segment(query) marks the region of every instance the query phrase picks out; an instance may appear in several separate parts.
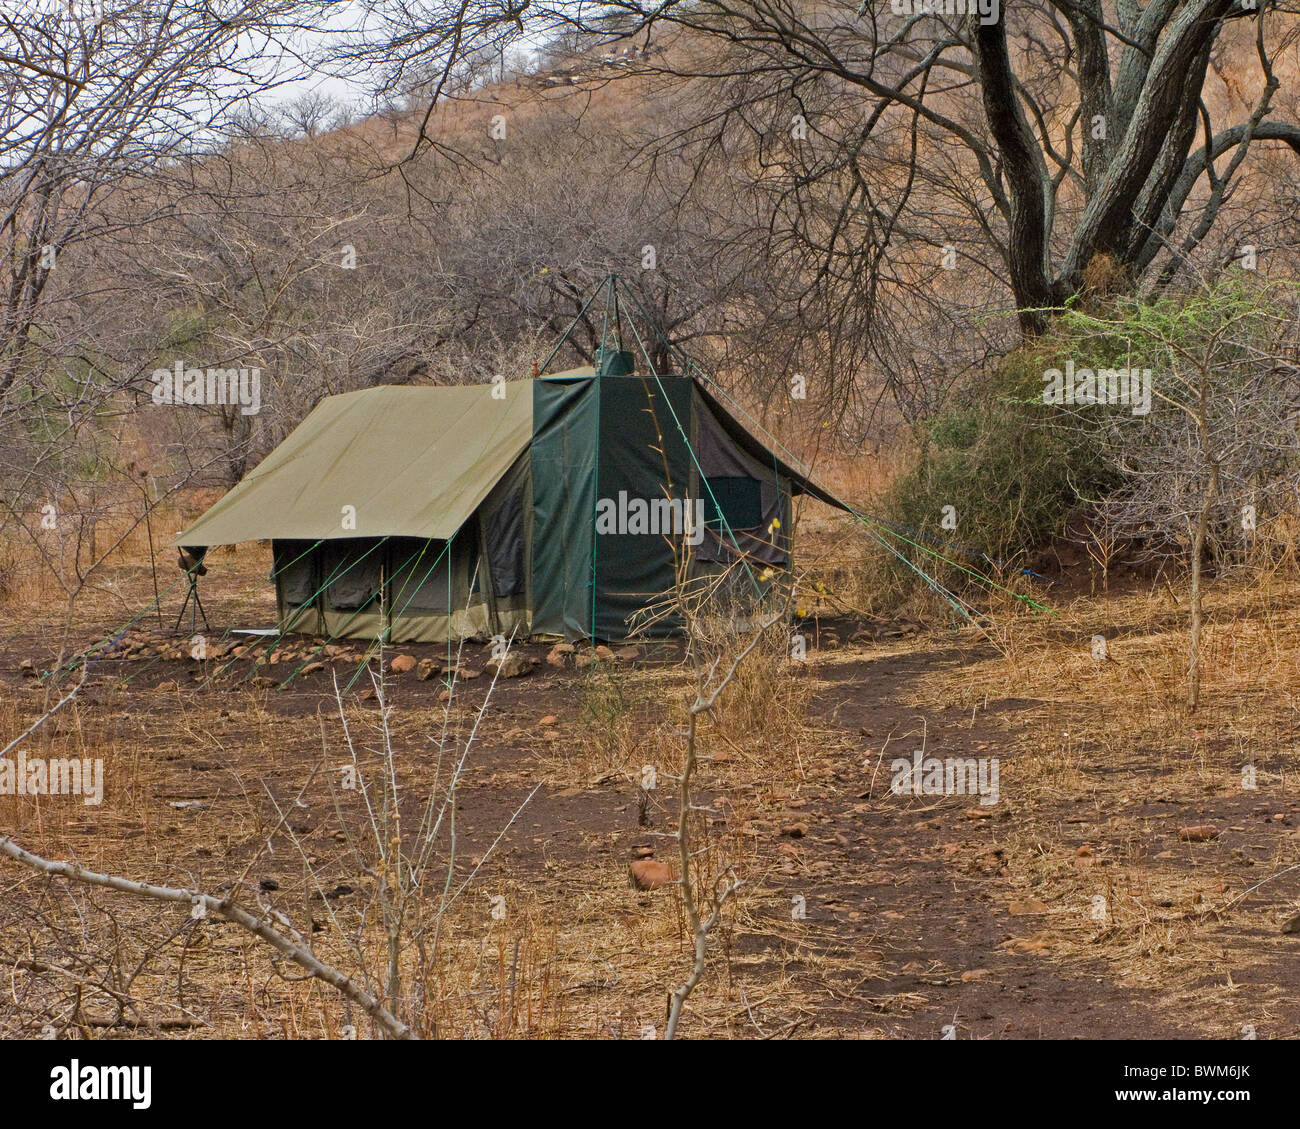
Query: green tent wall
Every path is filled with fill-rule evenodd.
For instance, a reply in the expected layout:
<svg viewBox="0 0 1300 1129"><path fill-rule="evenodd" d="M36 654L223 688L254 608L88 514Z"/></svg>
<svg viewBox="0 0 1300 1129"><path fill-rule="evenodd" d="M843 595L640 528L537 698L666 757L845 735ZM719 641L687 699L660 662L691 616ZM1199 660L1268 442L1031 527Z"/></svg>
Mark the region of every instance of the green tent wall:
<svg viewBox="0 0 1300 1129"><path fill-rule="evenodd" d="M622 641L674 582L683 534L598 528L597 506L626 498L703 508L702 542L687 549L690 575L723 570L742 557L750 564L788 567L791 496L803 492L845 509L838 500L775 456L692 377L600 374L588 368L511 384L503 397L489 386L381 388L327 398L260 466L176 540L185 547L271 539L281 630L419 643L509 634ZM356 533L338 526L340 505L361 498ZM662 617L651 633L672 634L680 625Z"/></svg>

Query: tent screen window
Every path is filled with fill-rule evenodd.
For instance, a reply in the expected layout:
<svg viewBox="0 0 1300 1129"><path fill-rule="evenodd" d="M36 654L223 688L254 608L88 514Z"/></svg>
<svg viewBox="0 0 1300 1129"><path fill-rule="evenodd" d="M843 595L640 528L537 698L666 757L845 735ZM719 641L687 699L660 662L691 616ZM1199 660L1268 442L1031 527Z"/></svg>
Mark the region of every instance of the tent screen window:
<svg viewBox="0 0 1300 1129"><path fill-rule="evenodd" d="M762 524L761 482L751 477L708 477L704 492L704 510L706 526L720 531L756 528Z"/></svg>

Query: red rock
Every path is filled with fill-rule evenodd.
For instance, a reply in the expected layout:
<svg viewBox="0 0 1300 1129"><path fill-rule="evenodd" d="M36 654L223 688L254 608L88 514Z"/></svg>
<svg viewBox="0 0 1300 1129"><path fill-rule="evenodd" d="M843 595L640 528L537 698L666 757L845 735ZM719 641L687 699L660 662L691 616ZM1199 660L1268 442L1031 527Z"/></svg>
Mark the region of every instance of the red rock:
<svg viewBox="0 0 1300 1129"><path fill-rule="evenodd" d="M416 668L417 663L414 657L406 654L401 654L392 659L389 665L390 671L394 673L406 673Z"/></svg>
<svg viewBox="0 0 1300 1129"><path fill-rule="evenodd" d="M545 661L548 665L558 668L563 668L570 663L576 647L568 643L558 643L547 653Z"/></svg>
<svg viewBox="0 0 1300 1129"><path fill-rule="evenodd" d="M668 865L650 858L632 860L629 867L631 883L639 890L649 890L661 887L676 881L676 874Z"/></svg>
<svg viewBox="0 0 1300 1129"><path fill-rule="evenodd" d="M532 666L526 658L517 652L511 652L499 658L489 658L484 666L489 670L495 670L499 678L513 678L531 674Z"/></svg>
<svg viewBox="0 0 1300 1129"><path fill-rule="evenodd" d="M1215 839L1219 836L1219 829L1212 825L1197 825L1180 828L1178 834L1180 839L1192 842L1203 842Z"/></svg>

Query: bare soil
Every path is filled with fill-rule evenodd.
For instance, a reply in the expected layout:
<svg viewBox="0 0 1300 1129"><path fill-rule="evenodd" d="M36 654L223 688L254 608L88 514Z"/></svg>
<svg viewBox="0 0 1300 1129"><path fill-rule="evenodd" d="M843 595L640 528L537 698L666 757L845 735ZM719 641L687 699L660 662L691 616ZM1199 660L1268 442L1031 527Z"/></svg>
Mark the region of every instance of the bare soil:
<svg viewBox="0 0 1300 1129"><path fill-rule="evenodd" d="M747 882L695 1002L697 1033L740 1037L1055 1038L1239 1037L1249 1026L1262 1038L1300 1036L1300 936L1280 931L1300 892L1300 800L1295 786L1297 711L1278 713L1270 747L1249 752L1261 785L1241 788L1231 713L1184 725L1194 753L1185 761L1138 733L1116 745L1088 737L1107 711L1084 687L1049 697L997 674L1005 658L979 637L848 621L819 624L832 632L798 676L809 680L806 750L785 776L762 778L743 757L719 759L702 789L716 810L711 827ZM638 847L673 862L671 788L643 795L635 769L653 747L606 771L592 770L593 684L652 702L681 668L676 646L642 646L638 660L561 670L546 664L547 645L523 645L533 673L493 684L490 674L457 682L450 706L439 701L444 682L390 674L386 690L410 776L404 815L413 824L430 787L429 734L445 723L476 736L456 808L455 884L474 876L475 895L461 930L493 935L499 953L510 937L488 917L485 896L500 891L532 922L550 922L550 960L567 978L547 1034L631 1036L662 1020L663 999L686 971L686 946L676 888L632 891L625 868ZM277 806L288 810L336 740L335 676L357 710L378 710L358 672L365 645L353 644L321 670L294 676L305 659L255 666L253 650L240 659L106 658L97 662L75 712L55 725L54 741L80 730L133 770L125 790L111 777L105 807L33 811L30 800L0 798L2 820L26 845L140 877L221 888L247 864L295 911L311 898L291 852L264 853L260 839ZM1001 799L892 795L891 761L921 748L938 757L998 757ZM339 891L362 883L341 847L338 819L359 816L313 797L293 828ZM0 684L21 718L39 713L43 683L18 671L21 657L49 664L48 633L11 636L0 661ZM261 1035L311 1033L268 998ZM448 648L414 646L385 651L445 661ZM487 651L474 644L461 657L462 670L482 671ZM192 958L192 974L220 980L222 965ZM1212 824L1216 838L1189 842L1179 829ZM212 598L214 621L236 614ZM215 1018L195 1033L228 1033ZM647 726L650 746L667 731Z"/></svg>

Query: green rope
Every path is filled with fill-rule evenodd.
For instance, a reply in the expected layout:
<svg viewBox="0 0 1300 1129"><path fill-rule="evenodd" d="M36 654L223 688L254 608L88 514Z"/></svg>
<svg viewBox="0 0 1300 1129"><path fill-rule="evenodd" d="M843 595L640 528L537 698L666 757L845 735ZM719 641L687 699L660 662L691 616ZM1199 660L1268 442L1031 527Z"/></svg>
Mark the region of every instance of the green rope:
<svg viewBox="0 0 1300 1129"><path fill-rule="evenodd" d="M730 526L704 472L688 436L667 394L660 377L634 323L631 323L632 330L650 371L659 387L664 402L667 406L695 466L701 483L708 492L721 523L731 539L740 561L743 565L758 595L762 596L762 589L749 564L747 556L741 548L734 531Z"/></svg>
<svg viewBox="0 0 1300 1129"><path fill-rule="evenodd" d="M1037 610L1057 615L1056 611L1038 603L1031 598L1002 585L978 572L954 561L938 551L918 543L879 522L875 519L851 508L850 513L865 525L870 524L882 529L917 549L945 562L951 566L1016 599L1024 601Z"/></svg>
<svg viewBox="0 0 1300 1129"><path fill-rule="evenodd" d="M593 466L594 485L598 487L600 478L601 394L602 369L605 364L605 353L609 311L609 301L608 296L602 318L601 341L596 360L597 364L594 377L596 401L596 448ZM593 647L596 642L596 616L598 573L597 548L599 539L596 530L596 511L599 505L598 488L593 490L591 569L591 609L589 621L589 632Z"/></svg>
<svg viewBox="0 0 1300 1129"><path fill-rule="evenodd" d="M307 656L299 666L280 684L281 688L288 686L308 663L334 640L342 637L351 623L373 603L373 599L357 609L333 632ZM368 645L367 650L352 677L345 687L345 691L352 687L391 629L394 615L390 608L387 624L381 625L380 636ZM414 588L400 611L396 613L399 618L415 598L415 594L437 567L438 563L447 552L450 546L449 540L439 555ZM429 542L427 538L417 553L413 554L399 567L398 572L404 571L427 552Z"/></svg>
<svg viewBox="0 0 1300 1129"><path fill-rule="evenodd" d="M120 680L122 684L126 685L147 673L151 668L164 660L164 656L160 654L138 669L131 674ZM322 543L318 541L296 557L279 568L274 568L271 575L273 579L314 550ZM228 627L225 631L220 634L214 642L213 646L220 646L233 636L233 629Z"/></svg>
<svg viewBox="0 0 1300 1129"><path fill-rule="evenodd" d="M388 535L381 538L367 551L347 564L346 569L341 565L336 567L312 594L309 600L299 606L300 608L310 606L335 581L356 567L376 550L387 542ZM245 678L253 677L253 670L262 665L262 660L270 655L280 644L280 636L276 635L266 646L254 662L253 667ZM232 656L221 668L208 677L198 688L203 689L232 666L241 656ZM299 622L296 616L289 625ZM348 622L363 609L358 609L358 613L349 618ZM337 634L333 634L328 638L336 638ZM324 539L316 544L322 543Z"/></svg>
<svg viewBox="0 0 1300 1129"><path fill-rule="evenodd" d="M947 563L990 586L1028 604L1037 610L1057 614L1054 610L1040 604L1028 597L999 584L985 575L953 561L936 550L920 545L861 511L849 506L849 512L865 525L868 522L924 552ZM702 370L692 362L691 368L768 439L774 448L779 448L805 477L810 477L810 471L803 465L801 460L791 452L758 421Z"/></svg>
<svg viewBox="0 0 1300 1129"><path fill-rule="evenodd" d="M601 288L598 286L580 309L579 312L561 336L554 348L542 364L538 368L539 375L544 374L550 364L579 323L587 310L600 292Z"/></svg>

